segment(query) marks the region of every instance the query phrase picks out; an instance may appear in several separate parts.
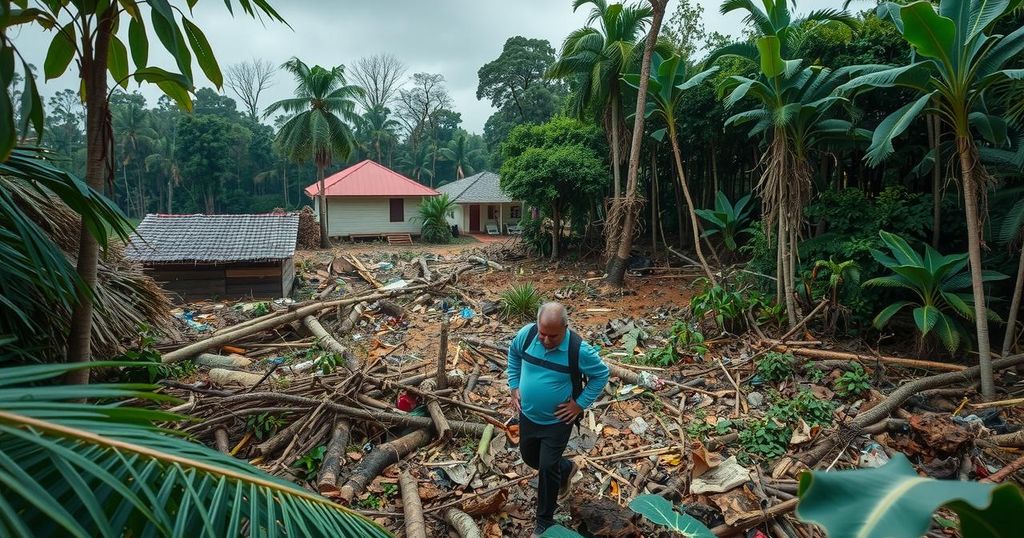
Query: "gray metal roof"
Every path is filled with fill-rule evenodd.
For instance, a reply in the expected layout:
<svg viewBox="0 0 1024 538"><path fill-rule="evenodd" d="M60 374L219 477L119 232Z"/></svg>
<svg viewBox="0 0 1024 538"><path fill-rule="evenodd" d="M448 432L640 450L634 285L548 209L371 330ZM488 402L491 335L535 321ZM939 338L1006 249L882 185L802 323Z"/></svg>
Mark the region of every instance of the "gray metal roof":
<svg viewBox="0 0 1024 538"><path fill-rule="evenodd" d="M482 172L442 186L436 189L441 194L447 193L451 199L457 203L508 203L514 201L500 189L500 176L490 172Z"/></svg>
<svg viewBox="0 0 1024 538"><path fill-rule="evenodd" d="M146 263L259 261L287 259L293 256L296 244L299 218L297 213L272 214L212 215L176 215L148 214L136 229L125 252L127 258Z"/></svg>

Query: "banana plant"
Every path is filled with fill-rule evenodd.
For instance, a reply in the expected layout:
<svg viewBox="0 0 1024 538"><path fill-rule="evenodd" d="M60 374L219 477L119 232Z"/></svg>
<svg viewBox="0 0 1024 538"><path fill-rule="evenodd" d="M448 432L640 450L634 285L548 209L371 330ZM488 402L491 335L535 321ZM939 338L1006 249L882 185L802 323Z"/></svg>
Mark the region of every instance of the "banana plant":
<svg viewBox="0 0 1024 538"><path fill-rule="evenodd" d="M749 204L752 195L749 194L739 199L736 204L732 204L724 193L720 191L716 194L715 209L697 209L696 214L709 223L711 227L702 234L706 237L721 233L725 246L731 251L736 251L738 247L737 238L740 233L749 233L750 229L746 226L749 221L752 208Z"/></svg>
<svg viewBox="0 0 1024 538"><path fill-rule="evenodd" d="M863 286L872 287L901 288L911 291L916 296L916 300L901 300L891 304L876 315L873 321L874 327L881 329L898 313L907 307L913 307L913 319L922 339L934 331L950 353L960 348L962 337L968 334L957 318L972 320L976 313L973 294L965 291L971 286L972 275L964 271L968 263L968 254L942 255L929 245L925 245L924 257L915 251L902 237L881 230L880 235L891 255L873 249L871 253L875 260L892 271L891 275L874 278L864 282ZM1006 275L987 270L981 277L984 282L1005 279ZM984 309L983 313L988 319L997 320L1001 319L991 309Z"/></svg>
<svg viewBox="0 0 1024 538"><path fill-rule="evenodd" d="M976 135L997 147L1007 144L1005 120L985 108L986 96L1011 92L1020 88L1024 77L1024 69L1007 69L1024 49L1024 26L1007 35L994 34L990 31L998 21L1020 6L1021 0L939 0L937 9L930 1L921 0L905 5L887 2L878 7L879 15L892 21L916 54L912 64L901 66L863 66L866 72L840 87L838 93L845 95L880 88L900 87L911 90L915 94L913 99L884 119L875 130L865 160L871 165L876 165L894 152L893 141L904 132L912 121L923 112L933 114L946 124L953 134L960 168L968 233L968 251L980 366L983 398L991 399L995 393L986 310L982 261L982 217L979 212L988 175L980 159Z"/></svg>
<svg viewBox="0 0 1024 538"><path fill-rule="evenodd" d="M54 385L48 380L81 368L139 366L135 363L109 362L33 365L0 369L0 507L0 535L9 536L240 536L306 536L387 537L391 533L359 514L318 495L271 476L239 460L184 439L157 426L160 422L179 421L188 417L140 406L140 402L158 402L174 399L154 392L151 385L133 384ZM128 399L135 399L132 406L124 405ZM105 403L80 403L87 399Z"/></svg>
<svg viewBox="0 0 1024 538"><path fill-rule="evenodd" d="M897 454L881 468L831 472L806 472L801 475L798 491L800 501L795 512L800 520L820 525L830 538L855 538L914 537L927 533L935 510L943 506L959 515L959 533L966 538L1000 538L1020 535L1020 515L1024 509L1024 496L1016 485L933 479L920 477L905 455Z"/></svg>
<svg viewBox="0 0 1024 538"><path fill-rule="evenodd" d="M666 59L656 52L652 56L650 74L648 84L648 101L645 113L646 119L656 115L666 126L651 133L659 142L667 135L671 143L678 179L687 204L688 213L691 221L695 251L708 278L715 283L715 278L709 267L700 244L699 232L700 228L692 198L687 183L677 134L678 120L675 113L679 108L686 91L702 83L718 70L717 66L691 75L686 62L676 54ZM623 82L635 89L640 89L640 74L628 74L623 76Z"/></svg>

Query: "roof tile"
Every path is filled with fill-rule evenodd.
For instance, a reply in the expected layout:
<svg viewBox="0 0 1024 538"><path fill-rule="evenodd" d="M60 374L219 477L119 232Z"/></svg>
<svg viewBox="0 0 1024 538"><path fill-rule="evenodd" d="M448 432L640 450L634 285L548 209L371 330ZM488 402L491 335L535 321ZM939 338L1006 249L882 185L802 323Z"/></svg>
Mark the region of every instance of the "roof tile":
<svg viewBox="0 0 1024 538"><path fill-rule="evenodd" d="M285 259L293 256L296 244L299 217L297 213L278 213L272 214L214 215L182 215L148 214L136 229L125 252L126 258L146 263L258 261Z"/></svg>

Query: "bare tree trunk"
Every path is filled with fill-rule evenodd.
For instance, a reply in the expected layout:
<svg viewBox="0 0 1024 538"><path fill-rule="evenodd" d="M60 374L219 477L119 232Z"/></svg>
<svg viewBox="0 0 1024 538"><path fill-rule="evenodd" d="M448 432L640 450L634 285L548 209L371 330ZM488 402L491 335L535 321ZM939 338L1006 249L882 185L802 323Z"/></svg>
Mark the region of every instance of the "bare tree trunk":
<svg viewBox="0 0 1024 538"><path fill-rule="evenodd" d="M614 257L608 265L608 273L605 279L611 284L621 286L624 282L625 273L632 245L634 227L637 215L634 206L637 202L636 193L641 145L643 136L644 117L650 74L651 58L667 5L667 0L649 0L653 9L653 16L649 32L645 43L640 76L640 86L638 93L627 177L626 194L619 211L625 211L621 218L623 224L619 234L618 244Z"/></svg>
<svg viewBox="0 0 1024 538"><path fill-rule="evenodd" d="M439 353L436 371L434 378L436 386L440 390L447 389L447 365L448 343L450 327L450 320L449 315L446 311L443 315L439 346ZM458 357L456 357L456 362L458 361Z"/></svg>
<svg viewBox="0 0 1024 538"><path fill-rule="evenodd" d="M619 134L620 134L619 123L620 110L621 104L619 98L619 91L615 88L612 89L611 112L611 149L612 161L613 183L613 199L617 200L621 195L621 176L620 166L621 162Z"/></svg>
<svg viewBox="0 0 1024 538"><path fill-rule="evenodd" d="M331 244L328 235L327 205L325 187L325 166L318 163L317 168L318 186L319 190L318 195L321 248L330 248Z"/></svg>
<svg viewBox="0 0 1024 538"><path fill-rule="evenodd" d="M721 189L719 182L715 141L713 136L710 140L710 157L712 172L714 195L716 195Z"/></svg>
<svg viewBox="0 0 1024 538"><path fill-rule="evenodd" d="M552 217L553 221L552 234L552 249L550 258L555 261L559 256L559 246L561 231L561 223L560 225L561 216L557 204L552 204Z"/></svg>
<svg viewBox="0 0 1024 538"><path fill-rule="evenodd" d="M290 207L289 193L288 172L288 168L287 163L284 163L283 168L283 184L284 204L286 209Z"/></svg>
<svg viewBox="0 0 1024 538"><path fill-rule="evenodd" d="M683 218L684 205L679 181L673 182L675 203L677 214L677 231L680 250L685 250L685 246L684 217Z"/></svg>
<svg viewBox="0 0 1024 538"><path fill-rule="evenodd" d="M1024 241L1022 241L1022 246L1018 264L1018 268L1015 286L1011 302L1010 310L1008 315L1006 332L1001 350L1001 357L1009 356L1016 332L1017 317L1021 307L1022 293L1024 293Z"/></svg>
<svg viewBox="0 0 1024 538"><path fill-rule="evenodd" d="M650 182L651 187L650 189L651 193L650 200L651 211L650 224L652 252L654 257L657 257L657 243L658 193L656 159L656 152L652 150L651 155Z"/></svg>
<svg viewBox="0 0 1024 538"><path fill-rule="evenodd" d="M712 284L718 283L709 267L703 253L700 241L700 228L693 203L685 177L681 156L681 151L678 144L674 126L669 125L669 135L677 170L677 175L679 179L680 185L687 204L687 211L690 219L695 251L703 269L706 275Z"/></svg>
<svg viewBox="0 0 1024 538"><path fill-rule="evenodd" d="M81 73L86 95L86 138L87 150L86 181L88 185L99 192L103 192L110 161L111 149L105 126L110 121L109 112L107 77L108 52L117 10L117 6L111 6L99 16L94 41L88 31L83 35L81 45ZM79 247L76 270L84 285L78 288L67 342L66 359L68 363L90 361L93 305L89 292L96 284L99 245L83 222L80 228ZM89 369L82 369L67 373L64 380L68 384L87 384L89 380Z"/></svg>
<svg viewBox="0 0 1024 538"><path fill-rule="evenodd" d="M978 196L979 180L984 177L984 171L978 173L981 166L977 159L973 142L970 138L957 137L957 148L960 158L968 232L969 256L976 323L982 397L986 400L994 399L995 391L984 288L982 280L981 237L981 222L978 210Z"/></svg>
<svg viewBox="0 0 1024 538"><path fill-rule="evenodd" d="M335 423L329 443L325 452L317 482L317 489L322 495L335 494L339 491L337 484L338 474L344 461L346 449L350 439L351 425L348 419L338 418Z"/></svg>
<svg viewBox="0 0 1024 538"><path fill-rule="evenodd" d="M168 179L167 184L167 210L168 214L173 214L173 188L172 179Z"/></svg>

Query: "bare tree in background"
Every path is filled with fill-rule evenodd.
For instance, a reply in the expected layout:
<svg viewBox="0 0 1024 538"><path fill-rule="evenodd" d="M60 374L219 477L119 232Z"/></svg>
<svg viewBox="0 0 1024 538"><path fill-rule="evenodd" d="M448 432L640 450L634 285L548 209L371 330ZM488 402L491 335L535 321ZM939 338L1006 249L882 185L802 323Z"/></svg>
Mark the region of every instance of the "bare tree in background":
<svg viewBox="0 0 1024 538"><path fill-rule="evenodd" d="M229 66L225 72L224 83L242 101L252 120L257 121L260 114L259 101L261 94L273 84L272 79L276 71L275 67L269 60L254 58L250 60Z"/></svg>
<svg viewBox="0 0 1024 538"><path fill-rule="evenodd" d="M413 85L411 89L398 91L398 115L408 130L409 139L414 153L424 137L429 135L436 112L441 109L451 107L453 102L444 84L445 80L442 74L416 73L412 77Z"/></svg>
<svg viewBox="0 0 1024 538"><path fill-rule="evenodd" d="M351 79L365 89L365 95L358 100L365 110L372 110L378 107L386 107L397 95L401 90L407 67L400 59L391 54L379 54L368 57L364 57L358 60L351 70Z"/></svg>

